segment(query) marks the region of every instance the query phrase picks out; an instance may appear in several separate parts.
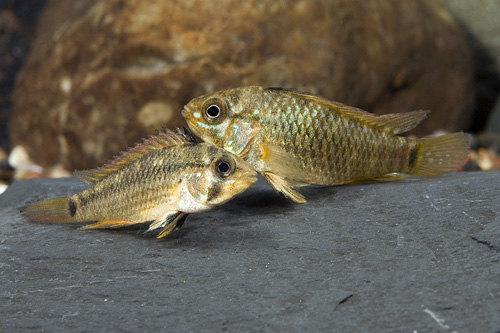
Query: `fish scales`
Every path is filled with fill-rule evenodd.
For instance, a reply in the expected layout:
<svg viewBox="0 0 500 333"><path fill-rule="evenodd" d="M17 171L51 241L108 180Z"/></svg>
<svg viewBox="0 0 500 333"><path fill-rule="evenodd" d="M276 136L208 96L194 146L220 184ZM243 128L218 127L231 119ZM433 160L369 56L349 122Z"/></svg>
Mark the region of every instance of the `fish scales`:
<svg viewBox="0 0 500 333"><path fill-rule="evenodd" d="M98 222L84 227L84 229L119 227L142 223L151 222L148 230L163 228L158 237L163 237L182 225L185 217L190 213L206 211L231 199L251 186L256 180L256 172L247 162L223 149L208 143L193 143L187 140L192 136L176 134L167 130L150 138L130 149L105 166L94 170L76 172L75 176L88 183L91 187L70 197L53 199L24 207L22 211L30 220L40 222Z"/></svg>
<svg viewBox="0 0 500 333"><path fill-rule="evenodd" d="M183 159L185 151L181 146L150 153L145 159L135 161L124 167L121 173L116 173L106 178L96 186L76 195L80 202L88 203L82 206L77 217L83 220L91 220L116 219L124 214L130 217L130 221L143 221L151 215L152 211L161 205L169 205L174 200L178 184L167 181L167 176L171 179L179 178L179 172L193 172L193 166L184 168L179 164L165 165L163 161Z"/></svg>
<svg viewBox="0 0 500 333"><path fill-rule="evenodd" d="M378 130L370 128L349 116L342 115L339 111L297 98L292 95L278 95L266 94L263 103L272 106L267 110L260 110L258 119L250 113L241 113L241 119L258 120L262 132L269 133L266 137L266 141L270 144L282 147L300 162L300 168L304 173L302 181L312 184L325 184L334 185L365 178L377 177L394 172L404 172L407 162L407 158L397 158L406 156L409 149L407 138L390 136ZM280 105L290 105L281 111Z"/></svg>
<svg viewBox="0 0 500 333"><path fill-rule="evenodd" d="M267 179L275 189L297 202L305 202L305 198L293 188L307 184L320 185L337 185L367 179L383 178L394 173L413 174L418 176L429 177L456 170L462 165L468 154L470 135L463 133L455 133L437 138L408 139L397 135L411 129L426 117L427 111L416 111L405 113L376 116L365 111L309 94L279 88L241 87L198 97L188 103L182 113L192 131L204 140L214 144L242 157Z"/></svg>

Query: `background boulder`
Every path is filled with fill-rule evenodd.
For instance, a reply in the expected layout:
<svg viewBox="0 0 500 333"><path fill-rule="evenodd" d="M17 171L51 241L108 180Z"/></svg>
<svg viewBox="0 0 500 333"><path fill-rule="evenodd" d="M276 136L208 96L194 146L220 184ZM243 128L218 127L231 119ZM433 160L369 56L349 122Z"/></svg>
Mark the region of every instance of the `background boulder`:
<svg viewBox="0 0 500 333"><path fill-rule="evenodd" d="M493 130L500 134L500 111L498 107L494 109L497 99L500 107L500 40L499 36L500 26L500 21L497 14L500 13L500 1L478 0L473 2L468 0L456 0L452 1L444 0L438 0L445 8L449 10L466 33L469 44L473 48L474 59L476 70L476 81L474 85L476 92L476 110L473 123L471 125L471 131L479 132L485 129L485 122L487 131Z"/></svg>
<svg viewBox="0 0 500 333"><path fill-rule="evenodd" d="M405 3L396 0L352 1L348 0L322 1L241 1L230 0L211 2L196 0L176 1L100 0L49 1L40 21L30 56L17 82L10 129L12 145L23 145L34 161L43 166L60 164L71 170L94 167L105 162L127 146L166 124L170 127L184 125L179 110L193 97L220 89L245 85L279 86L297 88L376 113L402 112L417 109L433 109L428 120L416 129L417 134L429 134L437 129L452 131L467 130L474 98L472 58L465 39L450 15L431 1L419 0Z"/></svg>

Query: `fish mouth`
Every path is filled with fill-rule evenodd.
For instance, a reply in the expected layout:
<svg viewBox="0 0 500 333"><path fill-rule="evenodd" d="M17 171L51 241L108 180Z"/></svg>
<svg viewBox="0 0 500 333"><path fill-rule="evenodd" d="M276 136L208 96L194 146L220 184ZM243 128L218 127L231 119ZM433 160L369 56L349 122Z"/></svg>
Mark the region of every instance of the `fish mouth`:
<svg viewBox="0 0 500 333"><path fill-rule="evenodd" d="M247 179L248 182L253 185L254 184L256 183L258 179L257 176L248 176Z"/></svg>
<svg viewBox="0 0 500 333"><path fill-rule="evenodd" d="M235 183L233 188L236 193L237 191L237 194L240 194L245 191L258 181L258 179L256 174L253 172L247 172L239 177L239 180Z"/></svg>
<svg viewBox="0 0 500 333"><path fill-rule="evenodd" d="M189 112L189 111L185 106L181 112L181 115L185 118L186 118Z"/></svg>
<svg viewBox="0 0 500 333"><path fill-rule="evenodd" d="M183 117L190 128L191 128L191 124L196 122L194 117L193 116L193 111L189 108L186 106L182 109L181 114L182 118ZM192 128L191 130L194 132L195 132Z"/></svg>
<svg viewBox="0 0 500 333"><path fill-rule="evenodd" d="M183 117L188 121L192 120L194 118L193 115L194 110L188 105L185 105L181 112L182 117Z"/></svg>
<svg viewBox="0 0 500 333"><path fill-rule="evenodd" d="M245 177L246 182L250 184L250 186L257 182L258 178L256 173L254 172L250 172L246 174Z"/></svg>

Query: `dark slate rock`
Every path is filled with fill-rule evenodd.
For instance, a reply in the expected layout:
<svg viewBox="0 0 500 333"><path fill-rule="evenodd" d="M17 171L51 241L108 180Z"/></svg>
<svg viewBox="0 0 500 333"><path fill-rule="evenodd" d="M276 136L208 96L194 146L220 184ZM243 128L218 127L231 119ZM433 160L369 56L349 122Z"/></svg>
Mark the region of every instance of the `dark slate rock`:
<svg viewBox="0 0 500 333"><path fill-rule="evenodd" d="M115 231L82 231L75 225L29 223L19 213L19 207L27 203L70 194L86 187L74 179L39 179L14 183L0 198L0 331L11 332L31 329L39 331L283 331L314 331L491 332L500 331L500 227L500 172L452 174L432 179L411 179L388 182L366 183L337 187L310 187L303 189L309 201L301 206L281 198L262 181L232 202L206 213L190 215L181 230L163 240L158 240L144 233L144 228Z"/></svg>

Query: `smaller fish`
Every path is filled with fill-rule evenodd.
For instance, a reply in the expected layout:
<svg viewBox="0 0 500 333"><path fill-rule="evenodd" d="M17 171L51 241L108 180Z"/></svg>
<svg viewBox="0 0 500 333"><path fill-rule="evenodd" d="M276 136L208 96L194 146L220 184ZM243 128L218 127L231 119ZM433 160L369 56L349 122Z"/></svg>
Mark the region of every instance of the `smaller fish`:
<svg viewBox="0 0 500 333"><path fill-rule="evenodd" d="M87 189L72 196L54 199L26 206L21 211L29 220L37 222L82 222L99 221L81 228L86 230L108 228L116 228L151 222L148 231L163 228L157 238L161 238L182 226L187 214L206 211L230 200L247 189L257 181L257 174L250 165L239 157L209 143L197 143L187 130L182 135L166 129L150 137L117 157L107 165L93 170L78 171L73 175L92 186Z"/></svg>

